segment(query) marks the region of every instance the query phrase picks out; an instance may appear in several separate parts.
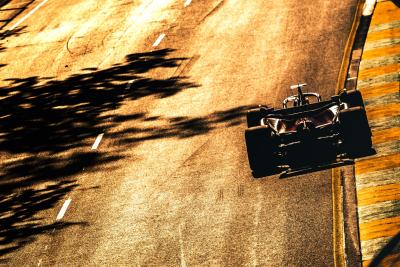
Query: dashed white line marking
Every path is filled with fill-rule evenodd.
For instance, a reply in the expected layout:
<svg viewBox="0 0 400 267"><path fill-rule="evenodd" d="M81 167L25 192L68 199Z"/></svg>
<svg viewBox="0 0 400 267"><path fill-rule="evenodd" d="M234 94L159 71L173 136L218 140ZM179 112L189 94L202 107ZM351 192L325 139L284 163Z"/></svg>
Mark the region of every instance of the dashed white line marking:
<svg viewBox="0 0 400 267"><path fill-rule="evenodd" d="M154 42L153 47L157 47L165 37L167 35L163 33L157 38L158 39Z"/></svg>
<svg viewBox="0 0 400 267"><path fill-rule="evenodd" d="M50 0L45 0L43 1L26 15L17 22L12 26L10 28L8 31L12 31L13 30L17 27L32 15L39 9L47 2Z"/></svg>
<svg viewBox="0 0 400 267"><path fill-rule="evenodd" d="M180 253L181 267L187 267L187 265L185 259L184 251L183 246L183 241L182 228L183 224L181 223L179 226L179 230L178 228L179 234L180 251Z"/></svg>
<svg viewBox="0 0 400 267"><path fill-rule="evenodd" d="M39 259L37 266L40 267L42 263L42 259Z"/></svg>
<svg viewBox="0 0 400 267"><path fill-rule="evenodd" d="M193 0L186 0L184 3L184 7L186 7L190 5L192 1Z"/></svg>
<svg viewBox="0 0 400 267"><path fill-rule="evenodd" d="M94 150L96 150L98 147L104 135L104 133L100 134L99 134L96 139L94 143L95 144L93 144L91 149Z"/></svg>
<svg viewBox="0 0 400 267"><path fill-rule="evenodd" d="M126 87L126 91L127 90L131 89L131 87L133 83L135 80L132 80L128 81L128 83Z"/></svg>
<svg viewBox="0 0 400 267"><path fill-rule="evenodd" d="M70 198L66 200L63 205L58 215L57 216L56 221L57 221L61 220L64 216L66 211L67 211L68 207L70 204L72 200L70 199L72 198Z"/></svg>
<svg viewBox="0 0 400 267"><path fill-rule="evenodd" d="M352 77L350 78L346 79L348 80L356 80L358 78L356 77Z"/></svg>

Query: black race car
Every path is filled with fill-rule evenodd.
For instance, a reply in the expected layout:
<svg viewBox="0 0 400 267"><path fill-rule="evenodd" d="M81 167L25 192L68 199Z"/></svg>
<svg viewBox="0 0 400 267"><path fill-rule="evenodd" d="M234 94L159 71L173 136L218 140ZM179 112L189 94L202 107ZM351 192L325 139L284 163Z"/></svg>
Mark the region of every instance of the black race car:
<svg viewBox="0 0 400 267"><path fill-rule="evenodd" d="M282 109L276 109L261 105L247 112L247 128L245 134L249 163L254 176L261 176L275 174L283 170L301 169L307 166L330 162L337 162L338 158L344 155L350 158L366 155L372 150L371 133L366 114L361 93L357 90L348 91L344 90L338 95L332 96L330 100L322 101L320 95L316 93L303 93L302 88L307 84L298 84L290 87L297 90L297 94L284 99Z"/></svg>

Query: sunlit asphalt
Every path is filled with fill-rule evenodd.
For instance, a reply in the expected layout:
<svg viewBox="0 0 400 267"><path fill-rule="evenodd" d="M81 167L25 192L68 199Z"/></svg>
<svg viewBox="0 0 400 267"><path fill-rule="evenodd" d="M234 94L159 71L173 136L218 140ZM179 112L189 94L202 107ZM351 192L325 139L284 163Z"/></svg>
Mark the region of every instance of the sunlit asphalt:
<svg viewBox="0 0 400 267"><path fill-rule="evenodd" d="M9 266L333 266L331 171L327 170L284 179L274 176L254 180L248 167L243 134L245 127L243 114L248 107L263 103L279 107L291 84L302 81L326 98L334 94L344 49L351 28L357 0L305 1L222 0L190 1L157 0L149 1L87 0L56 1L33 1L2 29L14 30L2 36L0 56L0 177L0 263ZM2 18L11 17L9 8L18 8L22 1L12 1L0 11Z"/></svg>

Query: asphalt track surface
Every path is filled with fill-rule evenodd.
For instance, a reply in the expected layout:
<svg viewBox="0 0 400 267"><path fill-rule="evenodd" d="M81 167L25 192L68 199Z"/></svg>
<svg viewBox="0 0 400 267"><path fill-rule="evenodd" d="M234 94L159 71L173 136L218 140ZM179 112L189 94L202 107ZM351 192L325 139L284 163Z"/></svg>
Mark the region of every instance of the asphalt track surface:
<svg viewBox="0 0 400 267"><path fill-rule="evenodd" d="M357 1L296 1L227 0L187 1L48 0L35 10L42 1L35 1L4 28L16 28L1 40L0 134L1 177L0 186L0 264L8 266L327 266L333 266L331 171L327 170L283 179L275 176L255 180L249 171L244 141L244 112L251 106L264 103L279 107L291 84L303 82L326 98L334 93L344 50L354 16ZM21 20L30 10L32 15Z"/></svg>

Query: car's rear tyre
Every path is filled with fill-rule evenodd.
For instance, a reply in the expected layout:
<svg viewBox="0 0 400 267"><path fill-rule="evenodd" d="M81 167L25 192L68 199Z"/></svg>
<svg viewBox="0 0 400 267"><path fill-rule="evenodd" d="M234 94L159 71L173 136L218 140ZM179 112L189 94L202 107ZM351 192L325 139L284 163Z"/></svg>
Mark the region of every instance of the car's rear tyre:
<svg viewBox="0 0 400 267"><path fill-rule="evenodd" d="M361 92L358 90L348 90L348 91L341 93L340 96L341 101L346 103L350 106L348 107L358 107L356 106L364 107L364 104Z"/></svg>
<svg viewBox="0 0 400 267"><path fill-rule="evenodd" d="M265 106L259 106L261 107L251 109L247 111L246 117L247 119L247 124L248 128L259 126L261 125L261 119L270 113L273 109L274 108L269 108Z"/></svg>
<svg viewBox="0 0 400 267"><path fill-rule="evenodd" d="M271 136L271 129L266 126L259 126L246 129L245 134L246 144L248 156L249 164L254 176L257 177L265 176L274 174L277 170L277 161L275 153L274 153L276 149Z"/></svg>
<svg viewBox="0 0 400 267"><path fill-rule="evenodd" d="M371 150L372 144L371 135L371 131L368 122L365 110L363 107L354 107L344 110L340 111L339 115L340 125L344 148L350 156L358 156L368 154Z"/></svg>

